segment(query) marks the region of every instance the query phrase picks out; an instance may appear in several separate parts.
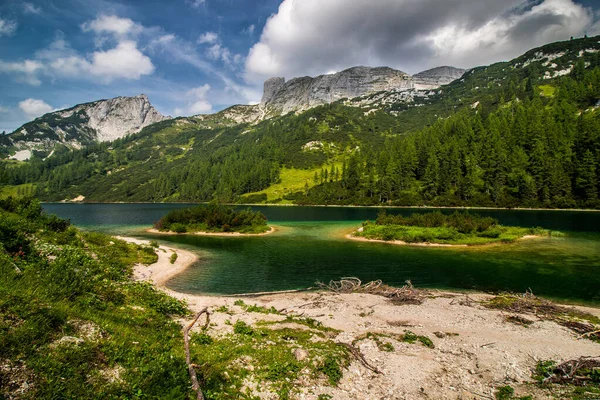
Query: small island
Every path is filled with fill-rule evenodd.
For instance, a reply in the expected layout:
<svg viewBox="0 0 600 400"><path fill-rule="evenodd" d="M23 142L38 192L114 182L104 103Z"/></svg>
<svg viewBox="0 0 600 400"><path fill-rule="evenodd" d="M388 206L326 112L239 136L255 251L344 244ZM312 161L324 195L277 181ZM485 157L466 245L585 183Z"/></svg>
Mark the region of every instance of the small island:
<svg viewBox="0 0 600 400"><path fill-rule="evenodd" d="M384 211L379 214L376 222L366 221L361 228L347 236L352 239L374 241L393 242L397 244L443 246L463 246L482 245L498 243L511 243L522 238L530 238L562 234L539 228L528 228L500 225L498 220L490 217L483 217L465 212L456 212L450 215L443 214L439 211L424 213L415 213L408 217L404 217L400 215L389 215Z"/></svg>
<svg viewBox="0 0 600 400"><path fill-rule="evenodd" d="M260 212L249 210L236 211L228 207L216 204L210 204L174 210L170 212L154 224L154 228L150 232L183 234L185 233L215 235L230 235L234 234L241 235L256 235L269 233L274 230L267 225L267 219L265 215Z"/></svg>

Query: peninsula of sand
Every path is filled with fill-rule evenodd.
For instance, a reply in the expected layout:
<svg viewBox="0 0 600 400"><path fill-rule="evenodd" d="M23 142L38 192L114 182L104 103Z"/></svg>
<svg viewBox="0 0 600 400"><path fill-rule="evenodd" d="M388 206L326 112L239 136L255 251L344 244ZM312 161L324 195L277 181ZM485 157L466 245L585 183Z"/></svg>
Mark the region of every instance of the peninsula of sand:
<svg viewBox="0 0 600 400"><path fill-rule="evenodd" d="M180 233L172 231L161 231L157 229L153 228L146 230L147 233L157 234L164 235L188 235L211 236L220 236L224 237L239 236L262 236L270 234L276 231L275 227L271 226L266 232L256 233L227 232L186 232Z"/></svg>
<svg viewBox="0 0 600 400"><path fill-rule="evenodd" d="M510 386L516 396L531 396L536 399L555 399L554 392L535 383L534 372L539 364L550 359L560 363L600 354L599 329L600 309L580 306L559 306L529 294L496 296L482 293L460 293L445 291L415 289L411 286L394 290L379 283L364 285L351 281L354 290L344 292L340 283L314 291L241 296L214 296L176 292L165 287L169 279L189 267L202 268L198 255L190 251L161 245L158 249L158 262L148 266L138 265L132 277L137 280L148 281L175 298L185 301L194 313L206 307L211 311L209 330L204 332L216 337L233 334L233 328L239 320L250 326L268 326L304 330L310 328L290 322L290 317L301 316L331 329L334 342L353 344L367 364L357 358L344 368L343 376L337 385L315 384L303 379L294 383L303 399L331 398L336 399L374 398L383 399L454 399L493 398L499 387ZM247 387L249 392L261 399L277 398L267 387L255 382ZM431 346L421 346L397 340L408 331L431 340ZM249 378L255 372L251 357L243 360ZM274 313L253 312L245 302L255 304L260 309L278 310ZM573 315L573 326L561 319L565 315ZM587 335L575 330L574 326L587 326ZM121 238L138 243L145 243L139 239ZM174 263L170 261L174 252L178 255ZM184 325L190 322L186 320L179 321Z"/></svg>

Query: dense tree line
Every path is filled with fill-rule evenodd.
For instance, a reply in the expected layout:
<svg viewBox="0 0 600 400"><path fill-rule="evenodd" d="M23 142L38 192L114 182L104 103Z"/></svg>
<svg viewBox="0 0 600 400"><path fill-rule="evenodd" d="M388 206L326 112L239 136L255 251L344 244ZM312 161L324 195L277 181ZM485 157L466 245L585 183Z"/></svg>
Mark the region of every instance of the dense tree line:
<svg viewBox="0 0 600 400"><path fill-rule="evenodd" d="M600 115L596 110L600 96L600 68L586 70L580 62L570 75L558 81L554 97L546 98L540 96L538 86L531 90L531 96L520 99L514 96L509 100L500 102L496 110L484 117L480 109L465 109L449 118L440 120L417 134L390 138L380 152L374 153L368 149L355 152L350 158L343 172L341 181L323 183L309 191L300 201L304 203L338 204L455 205L557 207L598 207L600 183Z"/></svg>
<svg viewBox="0 0 600 400"><path fill-rule="evenodd" d="M298 115L292 114L270 119L253 126L245 124L207 126L187 118L166 121L146 127L142 132L111 143L97 144L73 151L63 148L47 159L36 158L19 165L8 162L0 163L0 183L9 185L34 184L36 197L46 200L70 199L83 193L88 201L212 201L267 201L264 195L253 194L280 182L281 168L312 169L318 171L303 191L282 194L281 198L302 204L424 205L528 206L535 207L597 207L599 197L600 155L599 132L600 70L597 52L581 55L581 50L597 46L597 39L582 39L544 46L546 54L572 49L570 54L552 61L560 68L568 68L575 62L570 75L546 80L547 68L542 60L530 62L542 50L536 49L512 61L473 69L458 80L416 103L406 103L400 112L393 111L393 105L383 105L381 110L346 106L343 101L314 108Z"/></svg>

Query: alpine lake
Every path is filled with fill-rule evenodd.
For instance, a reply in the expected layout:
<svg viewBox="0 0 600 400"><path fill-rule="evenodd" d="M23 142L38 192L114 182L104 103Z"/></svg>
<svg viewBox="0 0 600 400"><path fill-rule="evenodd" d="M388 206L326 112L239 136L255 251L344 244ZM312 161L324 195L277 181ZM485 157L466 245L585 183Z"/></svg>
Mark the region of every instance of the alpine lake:
<svg viewBox="0 0 600 400"><path fill-rule="evenodd" d="M344 277L358 277L364 282L380 279L387 284L400 287L409 279L416 287L489 292L513 291L520 294L530 289L534 294L562 301L595 305L600 304L600 212L584 211L512 210L469 210L479 215L497 218L501 224L526 227L540 227L565 233L565 237L548 237L517 241L516 243L476 247L419 247L352 241L344 236L361 226L362 221L376 219L380 208L338 207L257 206L250 207L265 214L276 232L265 236L239 236L159 235L146 232L154 222L173 209L191 206L187 204L66 204L46 203L45 211L67 219L80 228L112 234L157 240L163 244L193 251L200 256L196 263L166 283L169 288L183 293L232 294L300 289L314 286L316 281L327 282ZM436 209L388 208L387 213L407 215ZM453 213L453 209L442 209L443 213Z"/></svg>

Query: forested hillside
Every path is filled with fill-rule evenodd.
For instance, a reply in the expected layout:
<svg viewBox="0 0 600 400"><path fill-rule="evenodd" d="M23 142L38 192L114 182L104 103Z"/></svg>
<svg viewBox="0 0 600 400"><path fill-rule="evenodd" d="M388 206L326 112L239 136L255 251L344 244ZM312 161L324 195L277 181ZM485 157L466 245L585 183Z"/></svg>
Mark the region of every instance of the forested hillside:
<svg viewBox="0 0 600 400"><path fill-rule="evenodd" d="M155 201L290 202L305 204L423 205L525 207L597 207L600 185L600 64L598 60L599 41L597 37L555 43L533 50L514 60L469 70L460 80L411 101L391 101L393 93L342 101L312 109L298 115L291 114L266 120L255 125L208 124L192 118L181 118L157 123L127 138L74 151L61 151L46 159L33 159L27 163L0 163L0 182L17 190L34 190L35 195L44 200L64 200L83 195L86 201ZM274 184L282 190L269 190Z"/></svg>

